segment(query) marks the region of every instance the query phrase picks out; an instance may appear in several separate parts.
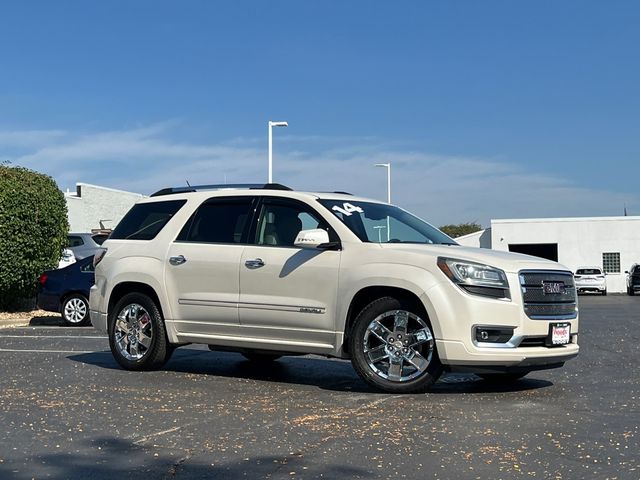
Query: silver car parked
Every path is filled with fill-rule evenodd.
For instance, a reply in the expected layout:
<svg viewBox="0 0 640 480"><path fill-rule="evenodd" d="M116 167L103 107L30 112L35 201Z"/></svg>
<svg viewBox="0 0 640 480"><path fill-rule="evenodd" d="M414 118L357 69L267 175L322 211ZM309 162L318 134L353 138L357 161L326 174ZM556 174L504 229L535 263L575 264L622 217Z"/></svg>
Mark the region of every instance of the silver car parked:
<svg viewBox="0 0 640 480"><path fill-rule="evenodd" d="M77 261L93 255L99 251L103 242L108 238L108 235L103 233L68 233L68 248L72 251Z"/></svg>

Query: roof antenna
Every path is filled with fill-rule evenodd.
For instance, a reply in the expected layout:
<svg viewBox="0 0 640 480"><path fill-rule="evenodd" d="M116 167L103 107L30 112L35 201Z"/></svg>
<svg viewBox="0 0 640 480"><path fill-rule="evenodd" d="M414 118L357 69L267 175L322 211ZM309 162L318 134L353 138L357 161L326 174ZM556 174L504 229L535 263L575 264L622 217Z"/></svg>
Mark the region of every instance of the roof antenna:
<svg viewBox="0 0 640 480"><path fill-rule="evenodd" d="M191 186L188 180L186 178L185 180L188 187L192 187Z"/></svg>

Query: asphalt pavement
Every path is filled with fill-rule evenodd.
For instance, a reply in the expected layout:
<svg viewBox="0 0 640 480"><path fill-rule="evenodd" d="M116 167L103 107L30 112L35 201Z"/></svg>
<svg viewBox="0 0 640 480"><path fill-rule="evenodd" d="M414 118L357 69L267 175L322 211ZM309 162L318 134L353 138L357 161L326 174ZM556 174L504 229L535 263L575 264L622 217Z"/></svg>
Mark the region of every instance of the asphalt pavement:
<svg viewBox="0 0 640 480"><path fill-rule="evenodd" d="M388 478L399 479L640 479L640 297L612 296L581 296L580 356L561 369L535 372L511 386L493 386L472 375L449 375L441 379L431 392L418 395L394 395L375 392L357 377L349 362L310 356L285 358L266 366L255 365L237 354L211 352L200 346L180 347L162 371L139 373L120 370L109 351L107 338L91 328L68 328L49 324L0 330L0 479L127 479L131 478L200 479Z"/></svg>

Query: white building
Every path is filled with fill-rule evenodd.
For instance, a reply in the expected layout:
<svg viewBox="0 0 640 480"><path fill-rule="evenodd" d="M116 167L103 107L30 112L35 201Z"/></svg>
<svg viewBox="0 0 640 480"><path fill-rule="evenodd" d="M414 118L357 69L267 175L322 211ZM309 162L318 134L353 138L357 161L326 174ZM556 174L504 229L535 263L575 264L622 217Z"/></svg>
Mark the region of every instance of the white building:
<svg viewBox="0 0 640 480"><path fill-rule="evenodd" d="M607 274L607 289L611 292L626 292L626 272L633 263L640 263L640 216L617 217L516 219L492 220L490 229L485 230L456 239L462 245L523 253L542 257L557 261L566 266L574 272L579 266L602 266Z"/></svg>
<svg viewBox="0 0 640 480"><path fill-rule="evenodd" d="M66 192L65 197L67 205L70 228L70 232L89 232L93 229L106 228L114 228L135 202L145 197L145 195L83 183L76 183L76 192Z"/></svg>

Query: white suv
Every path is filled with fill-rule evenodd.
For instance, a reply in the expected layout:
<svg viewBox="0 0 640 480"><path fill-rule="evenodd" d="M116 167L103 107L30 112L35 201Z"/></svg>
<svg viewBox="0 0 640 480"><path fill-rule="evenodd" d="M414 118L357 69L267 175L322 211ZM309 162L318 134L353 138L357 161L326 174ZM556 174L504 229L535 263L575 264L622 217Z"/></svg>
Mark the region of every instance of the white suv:
<svg viewBox="0 0 640 480"><path fill-rule="evenodd" d="M165 189L134 205L104 244L107 253L96 256L95 286L91 290L90 307L93 326L108 333L112 354L122 367L132 370L160 369L177 346L192 343L208 344L211 349L238 351L251 360L270 361L283 355L314 354L350 359L362 378L375 387L392 392L423 392L445 371L473 372L489 380L512 381L534 370L559 367L577 355L578 309L572 272L560 264L530 256L459 246L442 232L398 207L341 193L303 193L275 184L260 186L214 186Z"/></svg>
<svg viewBox="0 0 640 480"><path fill-rule="evenodd" d="M592 267L579 267L576 271L574 278L575 278L575 284L577 292L597 292L603 295L607 294L606 276L602 268L596 266Z"/></svg>

